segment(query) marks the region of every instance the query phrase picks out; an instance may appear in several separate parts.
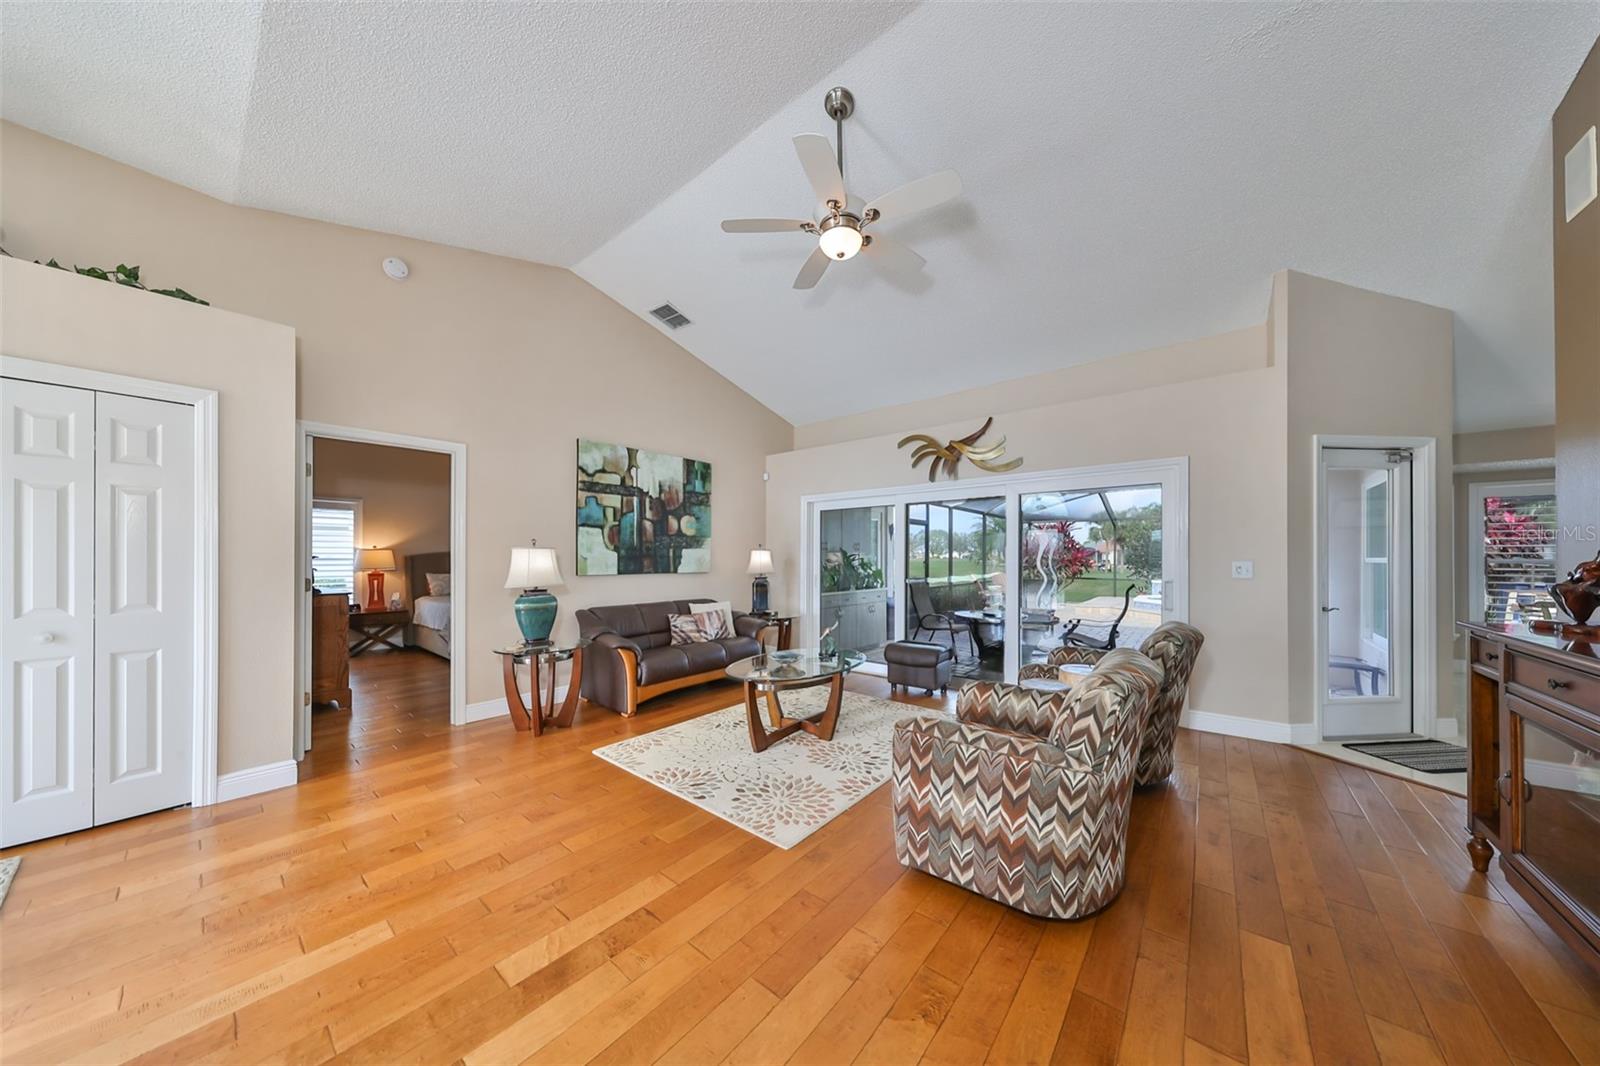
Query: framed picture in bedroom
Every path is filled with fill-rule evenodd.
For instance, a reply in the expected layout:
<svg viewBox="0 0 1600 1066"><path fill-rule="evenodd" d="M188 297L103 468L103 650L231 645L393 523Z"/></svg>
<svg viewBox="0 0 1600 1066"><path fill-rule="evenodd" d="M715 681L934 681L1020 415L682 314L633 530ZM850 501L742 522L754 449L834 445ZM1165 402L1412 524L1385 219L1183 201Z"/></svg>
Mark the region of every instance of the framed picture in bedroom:
<svg viewBox="0 0 1600 1066"><path fill-rule="evenodd" d="M581 576L654 573L706 573L710 571L712 469L709 462L629 446L579 438L577 445L577 574Z"/></svg>

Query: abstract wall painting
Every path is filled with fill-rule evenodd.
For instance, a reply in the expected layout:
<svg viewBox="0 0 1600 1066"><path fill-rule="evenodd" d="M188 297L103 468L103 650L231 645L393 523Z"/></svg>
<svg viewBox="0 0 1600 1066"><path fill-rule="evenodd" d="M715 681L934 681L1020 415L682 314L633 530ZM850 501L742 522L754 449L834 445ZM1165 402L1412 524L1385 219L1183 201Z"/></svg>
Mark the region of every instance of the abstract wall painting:
<svg viewBox="0 0 1600 1066"><path fill-rule="evenodd" d="M707 573L710 569L711 503L711 463L624 445L579 439L577 462L577 574L581 576L614 574Z"/></svg>

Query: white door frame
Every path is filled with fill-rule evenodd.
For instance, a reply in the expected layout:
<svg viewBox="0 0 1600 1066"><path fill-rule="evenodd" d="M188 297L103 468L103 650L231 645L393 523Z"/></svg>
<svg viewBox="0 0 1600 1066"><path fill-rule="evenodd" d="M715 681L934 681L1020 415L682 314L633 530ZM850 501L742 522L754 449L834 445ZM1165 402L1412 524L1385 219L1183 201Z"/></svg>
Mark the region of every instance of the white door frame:
<svg viewBox="0 0 1600 1066"><path fill-rule="evenodd" d="M458 655L467 645L467 572L466 501L467 447L464 443L363 428L300 420L296 438L296 460L301 479L297 508L296 539L298 565L296 667L298 702L294 735L295 759L301 759L308 747L311 727L310 683L311 653L309 526L312 496L311 472L307 465L308 441L312 438L325 438L442 453L451 456L450 485L451 570L463 579L452 584L450 632L450 721L453 726L465 725L466 670Z"/></svg>
<svg viewBox="0 0 1600 1066"><path fill-rule="evenodd" d="M218 683L218 393L212 390L10 356L0 355L0 377L17 379L184 404L194 408L194 583L193 726L190 783L191 806L199 807L217 803Z"/></svg>
<svg viewBox="0 0 1600 1066"><path fill-rule="evenodd" d="M1312 612L1310 692L1315 740L1323 740L1322 694L1326 686L1326 665L1321 651L1326 645L1328 617L1321 611L1324 560L1321 539L1324 493L1322 452L1325 448L1404 449L1411 450L1412 524L1413 535L1411 621L1413 644L1411 666L1413 696L1412 725L1417 735L1434 738L1438 719L1437 637L1437 577L1438 543L1436 486L1438 445L1435 437L1314 434L1311 441L1312 522L1309 530L1311 567L1303 578L1307 584L1306 609Z"/></svg>
<svg viewBox="0 0 1600 1066"><path fill-rule="evenodd" d="M899 538L888 573L892 589L904 589L905 505L963 497L1005 496L1008 544L1005 586L1008 632L1018 632L1012 615L1020 606L1020 584L1017 552L1009 540L1020 527L1020 497L1024 494L1127 485L1160 484L1163 489L1163 529L1170 527L1171 536L1163 536L1163 621L1188 621L1188 456L933 482L921 481L883 487L801 496L801 606L798 643L815 645L820 611L820 511L839 507L877 505L892 505ZM1018 639L1005 641L1004 675L1014 678L1018 669ZM903 639L906 595L896 592L895 639Z"/></svg>
<svg viewBox="0 0 1600 1066"><path fill-rule="evenodd" d="M1517 495L1555 495L1555 482L1551 479L1535 479L1523 481L1468 481L1469 508L1467 518L1469 582L1469 604L1465 607L1464 618L1481 619L1486 591L1484 569L1484 500L1490 496Z"/></svg>

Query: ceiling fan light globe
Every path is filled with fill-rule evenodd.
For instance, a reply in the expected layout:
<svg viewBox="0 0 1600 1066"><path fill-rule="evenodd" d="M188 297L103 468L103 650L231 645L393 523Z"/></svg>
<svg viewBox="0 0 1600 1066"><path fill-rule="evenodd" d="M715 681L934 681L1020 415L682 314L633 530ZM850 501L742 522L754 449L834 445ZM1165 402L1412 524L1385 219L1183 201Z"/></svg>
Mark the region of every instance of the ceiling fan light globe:
<svg viewBox="0 0 1600 1066"><path fill-rule="evenodd" d="M819 246L830 259L837 260L850 259L860 251L863 243L862 235L858 229L846 224L833 226L823 231L819 238Z"/></svg>

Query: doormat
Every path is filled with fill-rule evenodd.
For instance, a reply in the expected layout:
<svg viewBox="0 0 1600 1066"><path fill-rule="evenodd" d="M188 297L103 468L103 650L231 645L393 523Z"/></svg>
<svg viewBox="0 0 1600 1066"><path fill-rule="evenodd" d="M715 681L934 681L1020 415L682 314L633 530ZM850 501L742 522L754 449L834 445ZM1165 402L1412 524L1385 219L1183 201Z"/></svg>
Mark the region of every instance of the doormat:
<svg viewBox="0 0 1600 1066"><path fill-rule="evenodd" d="M2 908L21 861L21 857L0 860L0 906Z"/></svg>
<svg viewBox="0 0 1600 1066"><path fill-rule="evenodd" d="M1345 743L1344 747L1361 753L1427 773L1465 772L1468 767L1468 753L1466 748L1435 740L1363 743Z"/></svg>

